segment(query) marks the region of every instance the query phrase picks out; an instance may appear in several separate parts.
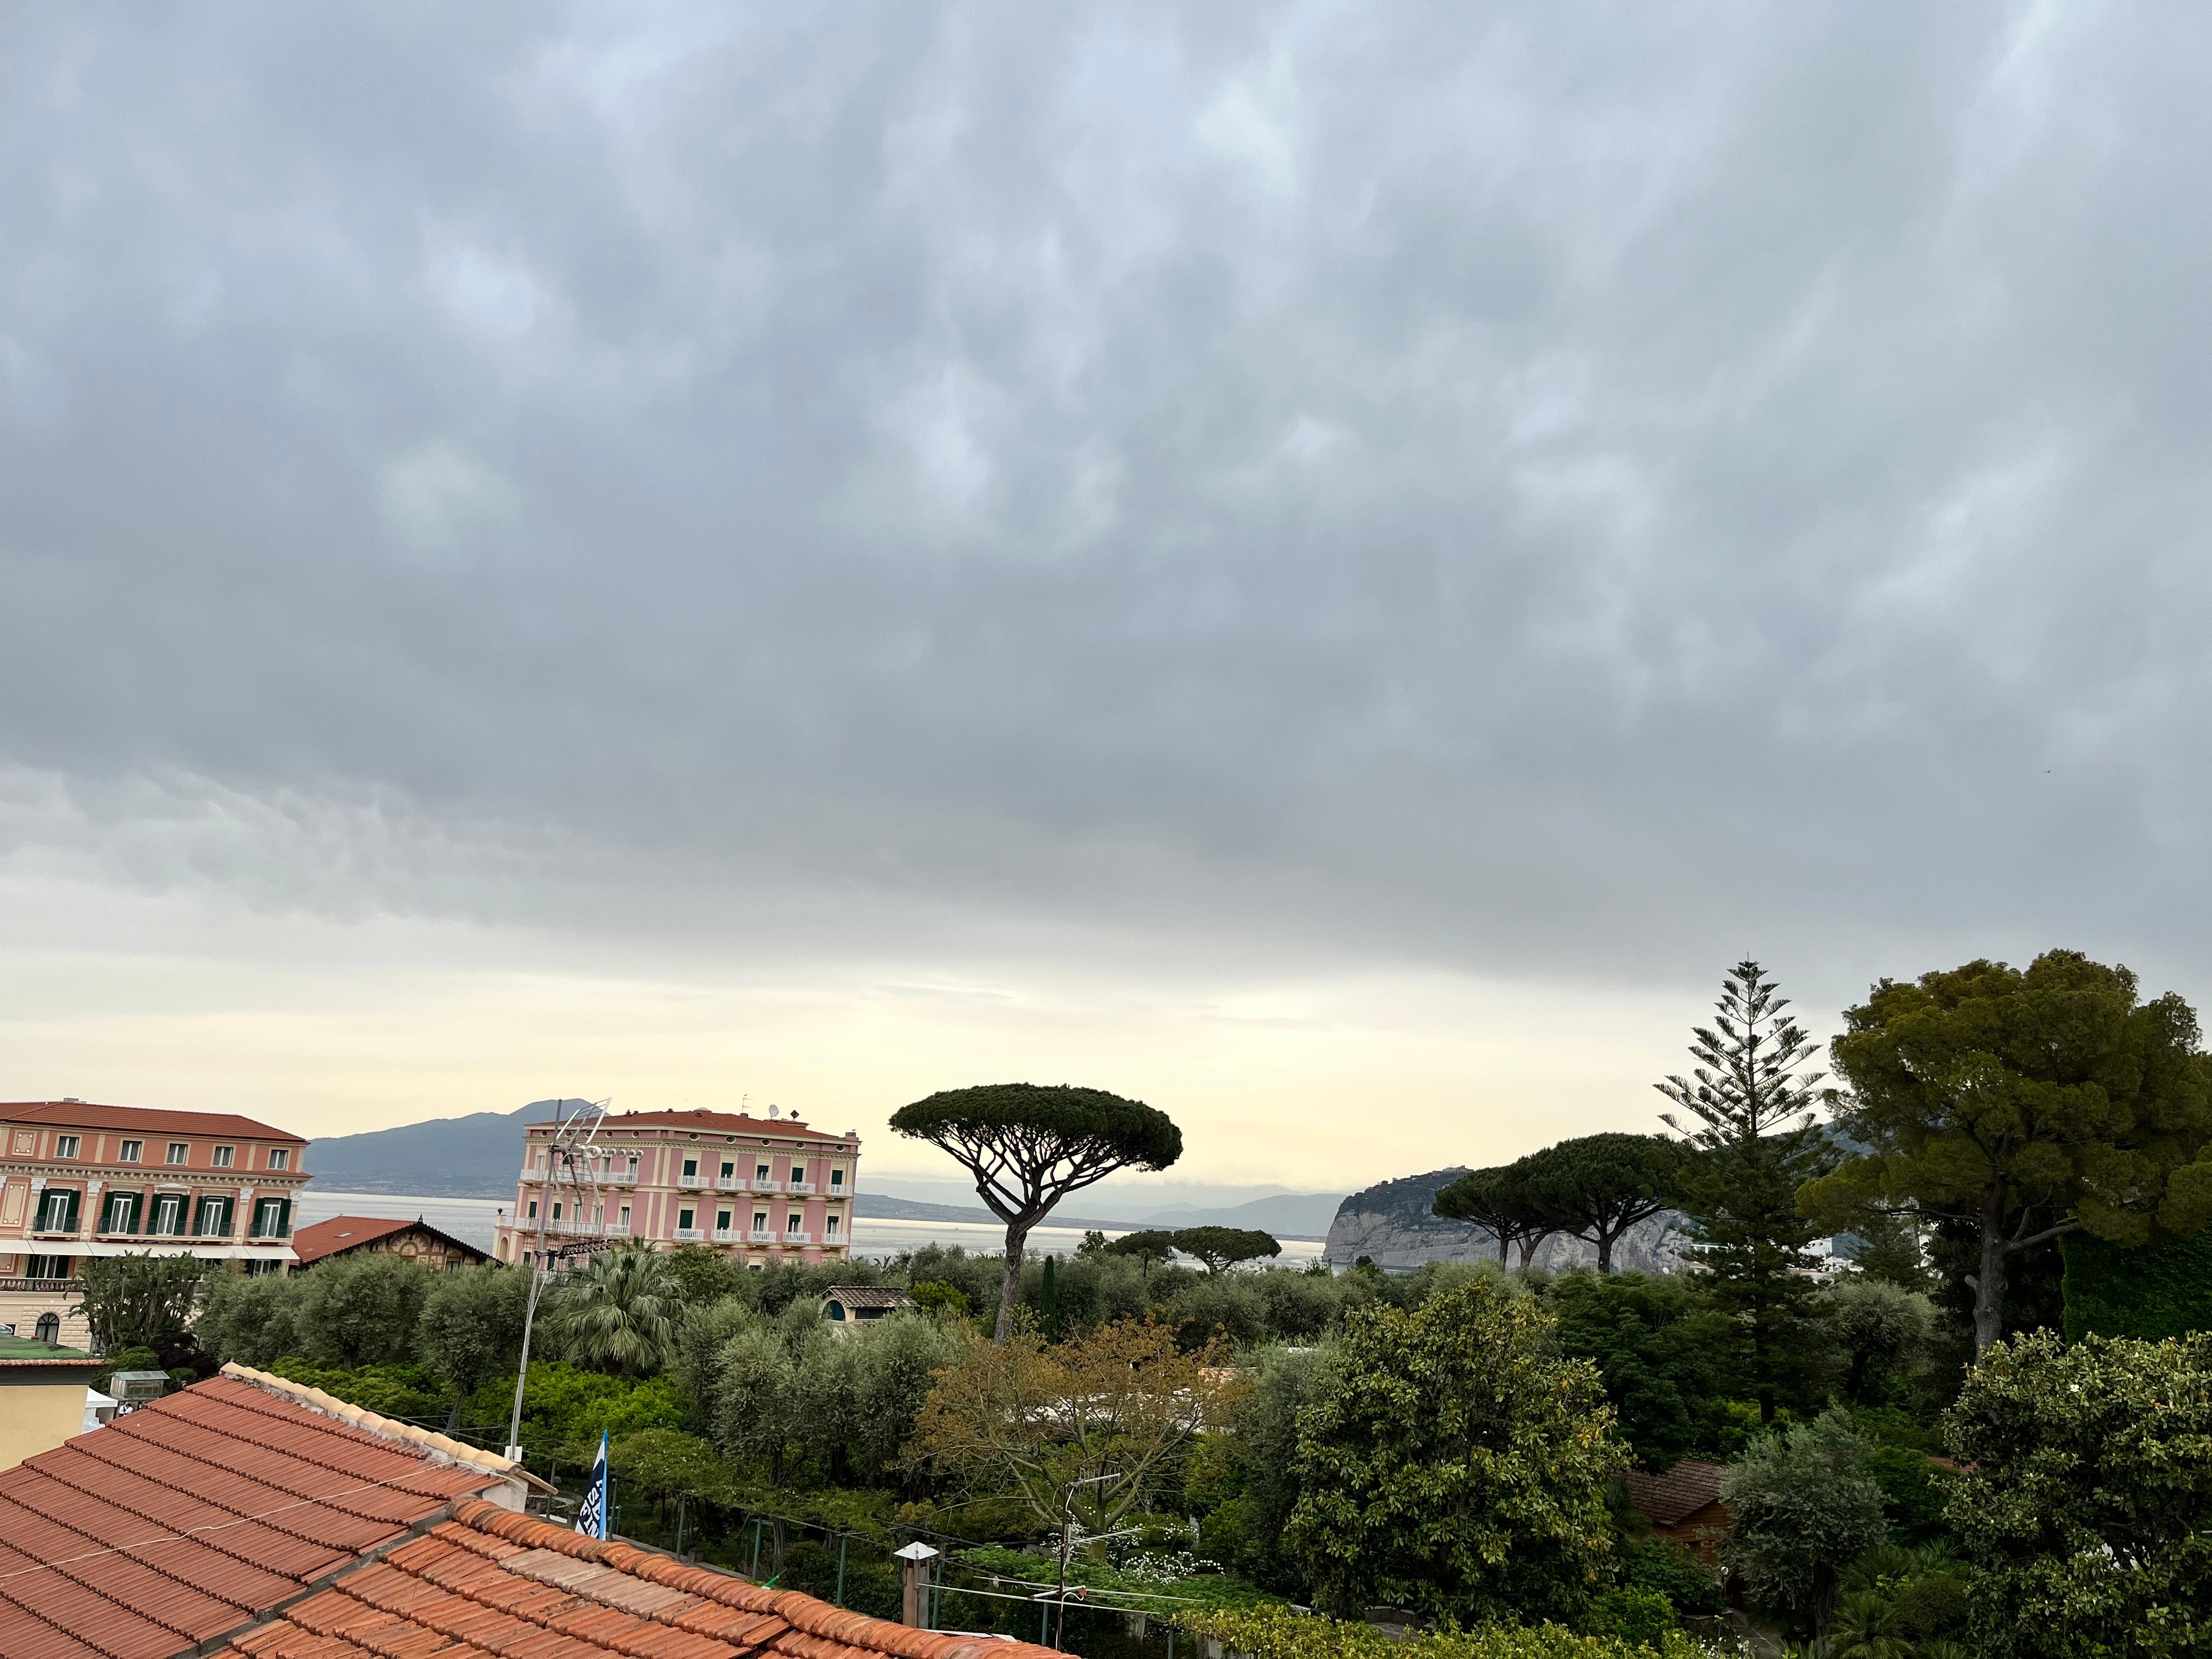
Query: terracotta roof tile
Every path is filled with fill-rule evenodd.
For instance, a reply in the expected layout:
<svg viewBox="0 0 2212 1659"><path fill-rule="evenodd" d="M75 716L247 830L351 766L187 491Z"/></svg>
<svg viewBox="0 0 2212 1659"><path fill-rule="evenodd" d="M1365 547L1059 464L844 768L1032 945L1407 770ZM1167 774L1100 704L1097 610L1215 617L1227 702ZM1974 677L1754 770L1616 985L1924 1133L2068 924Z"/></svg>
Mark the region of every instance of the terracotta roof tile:
<svg viewBox="0 0 2212 1659"><path fill-rule="evenodd" d="M161 1659L240 1628L356 1556L446 1516L453 1503L508 1484L499 1472L433 1465L422 1448L380 1437L234 1380L217 1378L162 1399L19 1465L0 1489L0 1654L9 1659ZM258 1649L276 1659L313 1659L281 1638ZM483 1558L448 1546L458 1559L490 1566ZM401 1617L395 1626L411 1644L414 1628ZM370 1650L343 1643L356 1659Z"/></svg>
<svg viewBox="0 0 2212 1659"><path fill-rule="evenodd" d="M1630 1500L1639 1511L1661 1526L1672 1526L1720 1499L1721 1464L1701 1459L1682 1459L1662 1474L1632 1469L1626 1478Z"/></svg>
<svg viewBox="0 0 2212 1659"><path fill-rule="evenodd" d="M66 1127L200 1134L305 1145L306 1139L235 1114L126 1107L76 1102L36 1102L33 1103L0 1103L0 1121L45 1124Z"/></svg>
<svg viewBox="0 0 2212 1659"><path fill-rule="evenodd" d="M619 1540L600 1540L472 1498L456 1504L453 1517L335 1580L329 1588L233 1642L229 1654L262 1659L472 1659L479 1653L507 1659L744 1659L771 1653L793 1659L1060 1659L1049 1650L1029 1644L920 1631L835 1607L797 1591L771 1591L734 1575L684 1564Z"/></svg>

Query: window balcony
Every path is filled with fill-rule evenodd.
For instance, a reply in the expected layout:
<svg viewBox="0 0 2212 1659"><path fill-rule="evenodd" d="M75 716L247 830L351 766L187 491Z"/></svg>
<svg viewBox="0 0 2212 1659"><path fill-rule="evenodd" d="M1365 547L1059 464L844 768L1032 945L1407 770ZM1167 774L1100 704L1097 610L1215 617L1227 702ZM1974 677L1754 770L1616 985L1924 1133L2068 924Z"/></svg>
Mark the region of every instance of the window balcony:
<svg viewBox="0 0 2212 1659"><path fill-rule="evenodd" d="M702 1242L706 1236L706 1230L697 1227L679 1227L674 1229L675 1238L679 1242Z"/></svg>
<svg viewBox="0 0 2212 1659"><path fill-rule="evenodd" d="M794 1181L788 1183L786 1191L796 1194L813 1194L817 1188L811 1182Z"/></svg>
<svg viewBox="0 0 2212 1659"><path fill-rule="evenodd" d="M727 1227L720 1227L714 1230L713 1237L714 1243L730 1243L738 1241L742 1236L737 1229Z"/></svg>
<svg viewBox="0 0 2212 1659"><path fill-rule="evenodd" d="M791 1246L811 1245L818 1243L818 1237L816 1233L803 1231L787 1231L781 1236L783 1243Z"/></svg>
<svg viewBox="0 0 2212 1659"><path fill-rule="evenodd" d="M631 1233L631 1223L625 1219L605 1223L603 1231L606 1237L628 1237Z"/></svg>
<svg viewBox="0 0 2212 1659"><path fill-rule="evenodd" d="M707 1184L705 1178L695 1172L679 1176L677 1183L680 1188L686 1190L699 1190Z"/></svg>
<svg viewBox="0 0 2212 1659"><path fill-rule="evenodd" d="M718 1191L743 1191L746 1184L744 1178L733 1175L718 1176L714 1184Z"/></svg>
<svg viewBox="0 0 2212 1659"><path fill-rule="evenodd" d="M746 1235L748 1242L763 1244L776 1243L775 1236L767 1230L754 1230Z"/></svg>
<svg viewBox="0 0 2212 1659"><path fill-rule="evenodd" d="M518 1179L520 1183L542 1183L547 1180L547 1172L541 1170L534 1170L526 1167L521 1170Z"/></svg>
<svg viewBox="0 0 2212 1659"><path fill-rule="evenodd" d="M784 1190L784 1183L774 1180L755 1177L747 1183L750 1190L756 1193L779 1193Z"/></svg>

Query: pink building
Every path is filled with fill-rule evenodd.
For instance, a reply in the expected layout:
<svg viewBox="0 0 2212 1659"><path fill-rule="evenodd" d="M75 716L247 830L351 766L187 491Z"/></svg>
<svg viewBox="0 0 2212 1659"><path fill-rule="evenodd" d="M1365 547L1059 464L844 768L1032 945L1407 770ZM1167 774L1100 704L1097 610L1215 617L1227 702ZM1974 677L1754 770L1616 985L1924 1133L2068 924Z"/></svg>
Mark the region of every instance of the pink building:
<svg viewBox="0 0 2212 1659"><path fill-rule="evenodd" d="M528 1127L514 1211L501 1218L494 1252L505 1263L527 1262L535 1253L542 1224L548 1248L592 1239L649 1241L662 1249L682 1243L706 1243L755 1268L776 1260L811 1264L848 1258L859 1146L855 1134L823 1134L795 1118L765 1118L699 1109L610 1115L597 1127L592 1158L567 1170L556 1153L551 1122Z"/></svg>
<svg viewBox="0 0 2212 1659"><path fill-rule="evenodd" d="M77 1267L86 1258L147 1252L243 1263L246 1271L279 1271L295 1258L290 1243L295 1196L307 1181L304 1139L245 1117L226 1114L131 1108L67 1101L0 1103L0 1325L14 1324L23 1337L42 1334L81 1344L88 1339L82 1317L70 1311L78 1298Z"/></svg>

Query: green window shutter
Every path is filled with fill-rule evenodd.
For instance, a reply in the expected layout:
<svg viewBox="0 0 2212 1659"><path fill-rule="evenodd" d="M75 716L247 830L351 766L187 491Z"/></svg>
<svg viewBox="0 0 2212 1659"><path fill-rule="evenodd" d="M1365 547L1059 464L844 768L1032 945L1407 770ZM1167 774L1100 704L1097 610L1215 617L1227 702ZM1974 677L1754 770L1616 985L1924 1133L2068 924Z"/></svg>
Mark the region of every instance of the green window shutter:
<svg viewBox="0 0 2212 1659"><path fill-rule="evenodd" d="M72 1190L66 1194L66 1216L62 1224L64 1231L76 1232L80 1224L80 1209L82 1196L79 1191Z"/></svg>

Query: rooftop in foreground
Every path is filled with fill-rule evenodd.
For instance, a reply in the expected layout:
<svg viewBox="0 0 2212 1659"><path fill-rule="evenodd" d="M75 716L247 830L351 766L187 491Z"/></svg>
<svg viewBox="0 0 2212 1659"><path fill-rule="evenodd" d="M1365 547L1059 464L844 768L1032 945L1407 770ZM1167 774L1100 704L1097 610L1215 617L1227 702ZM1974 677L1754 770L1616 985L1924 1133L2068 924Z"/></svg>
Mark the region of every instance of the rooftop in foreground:
<svg viewBox="0 0 2212 1659"><path fill-rule="evenodd" d="M835 1607L802 1592L767 1589L736 1575L692 1565L617 1539L603 1541L484 1502L459 1504L453 1518L289 1607L267 1624L233 1638L225 1659L368 1659L371 1655L476 1659L514 1654L546 1659L594 1659L615 1654L641 1659L732 1659L772 1654L796 1659L1062 1659L1054 1650L1020 1642L916 1629Z"/></svg>

